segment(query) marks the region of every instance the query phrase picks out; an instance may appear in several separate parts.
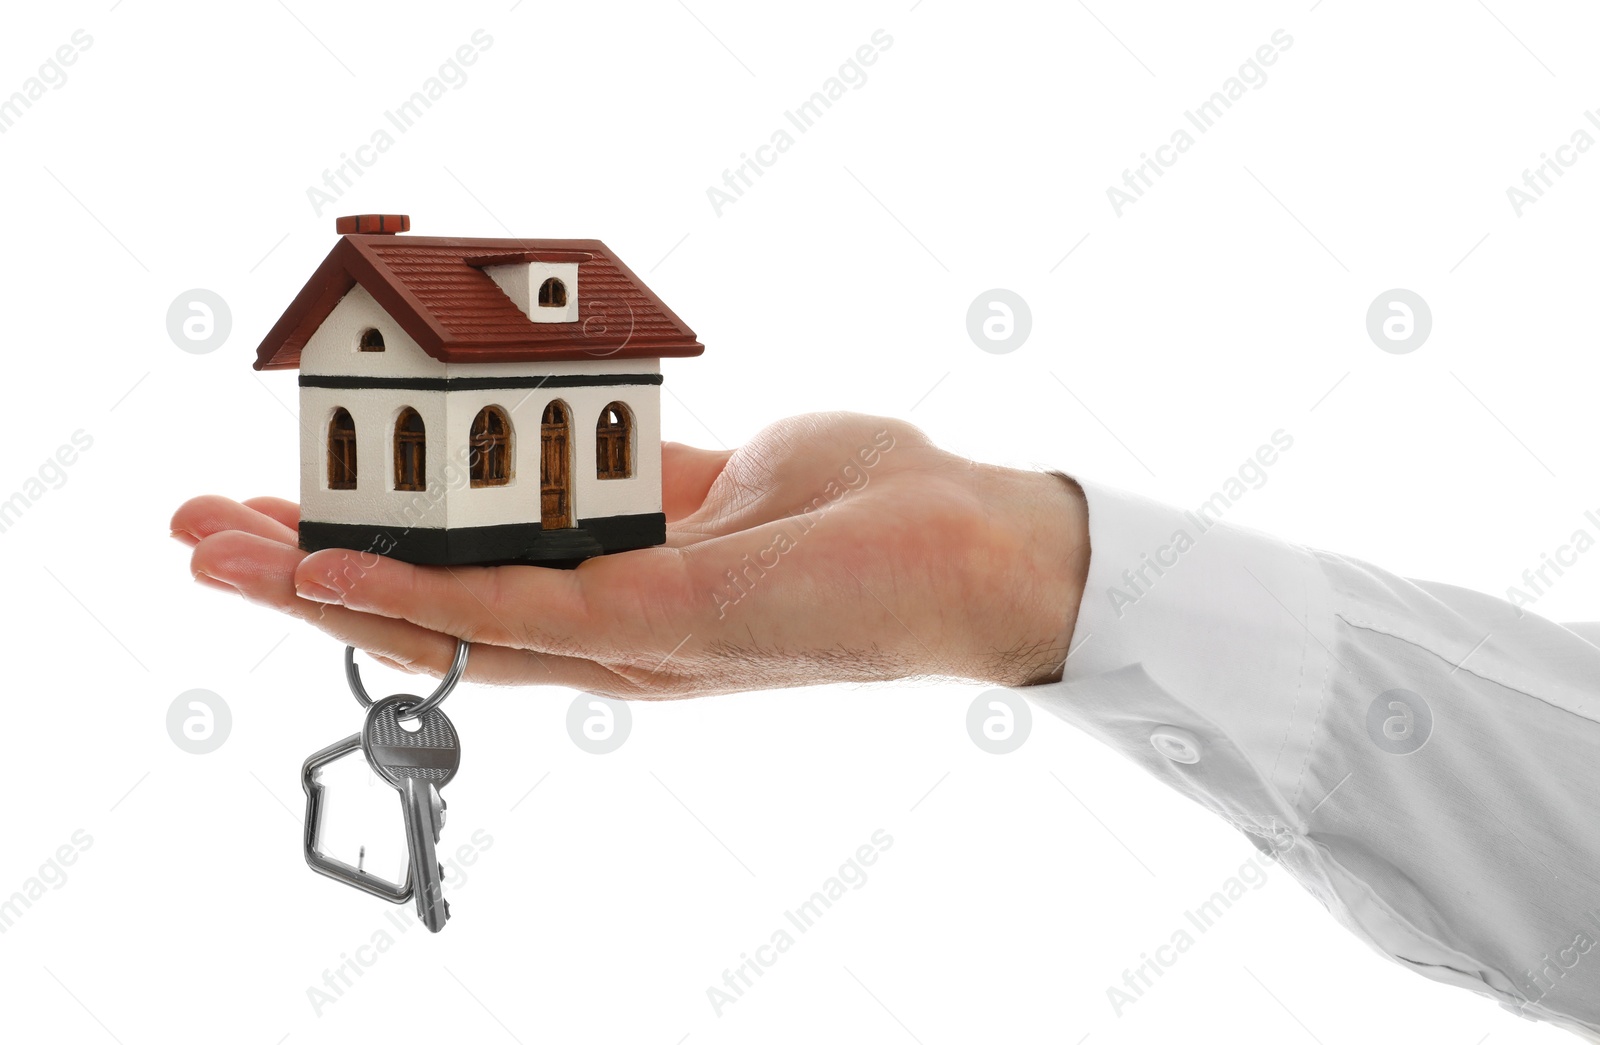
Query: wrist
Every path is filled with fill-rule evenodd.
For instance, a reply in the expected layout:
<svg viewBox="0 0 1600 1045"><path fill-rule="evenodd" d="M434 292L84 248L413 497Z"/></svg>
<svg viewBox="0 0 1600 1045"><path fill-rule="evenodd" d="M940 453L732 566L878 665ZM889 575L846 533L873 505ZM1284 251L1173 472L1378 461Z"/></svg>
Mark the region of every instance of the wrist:
<svg viewBox="0 0 1600 1045"><path fill-rule="evenodd" d="M995 601L1004 633L994 636L995 645L983 680L1012 687L1058 680L1070 649L1088 572L1090 554L1087 501L1080 484L1062 473L1000 469L1004 492L995 505L997 518L1005 520L1007 565L993 577Z"/></svg>

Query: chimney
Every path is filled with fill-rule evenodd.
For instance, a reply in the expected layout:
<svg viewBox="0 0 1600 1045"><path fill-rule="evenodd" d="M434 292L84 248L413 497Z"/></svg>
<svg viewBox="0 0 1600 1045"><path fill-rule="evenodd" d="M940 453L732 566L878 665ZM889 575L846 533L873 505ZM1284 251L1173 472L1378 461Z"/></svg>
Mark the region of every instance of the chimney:
<svg viewBox="0 0 1600 1045"><path fill-rule="evenodd" d="M410 220L408 215L398 214L363 214L357 215L343 216L336 218L336 232L341 235L356 234L392 234L406 232L410 230Z"/></svg>

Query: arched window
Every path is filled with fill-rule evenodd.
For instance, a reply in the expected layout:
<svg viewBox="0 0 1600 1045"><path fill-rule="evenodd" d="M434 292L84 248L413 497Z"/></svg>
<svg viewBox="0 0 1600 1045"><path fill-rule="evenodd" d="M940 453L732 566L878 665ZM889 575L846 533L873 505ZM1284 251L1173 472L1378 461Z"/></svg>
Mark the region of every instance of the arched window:
<svg viewBox="0 0 1600 1045"><path fill-rule="evenodd" d="M420 491L426 489L425 459L426 455L426 439L424 422L419 413L412 408L404 407L396 418L394 441L395 490Z"/></svg>
<svg viewBox="0 0 1600 1045"><path fill-rule="evenodd" d="M564 283L559 279L552 277L546 279L540 286L538 294L538 305L542 307L564 308L567 303L566 289Z"/></svg>
<svg viewBox="0 0 1600 1045"><path fill-rule="evenodd" d="M381 352L385 350L385 343L381 332L375 328L368 328L361 335L359 341L359 350L363 352Z"/></svg>
<svg viewBox="0 0 1600 1045"><path fill-rule="evenodd" d="M597 463L597 478L602 479L622 479L631 477L633 473L632 450L632 418L629 409L620 402L611 402L600 414L596 429Z"/></svg>
<svg viewBox="0 0 1600 1045"><path fill-rule="evenodd" d="M352 417L346 408L338 407L334 411L329 423L328 432L327 475L328 488L332 490L354 490L357 486L357 441Z"/></svg>
<svg viewBox="0 0 1600 1045"><path fill-rule="evenodd" d="M470 485L474 487L497 486L508 484L511 474L510 438L511 430L509 420L499 407L488 405L477 414L471 429Z"/></svg>

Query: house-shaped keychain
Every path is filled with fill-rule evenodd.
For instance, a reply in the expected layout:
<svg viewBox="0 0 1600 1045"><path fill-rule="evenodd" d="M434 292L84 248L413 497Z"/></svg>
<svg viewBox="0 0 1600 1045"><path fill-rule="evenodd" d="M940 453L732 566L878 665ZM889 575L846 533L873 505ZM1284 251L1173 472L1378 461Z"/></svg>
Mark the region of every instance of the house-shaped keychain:
<svg viewBox="0 0 1600 1045"><path fill-rule="evenodd" d="M337 219L339 240L259 346L256 370L299 369L301 437L301 547L368 550L415 564L516 563L570 565L590 556L664 543L660 449L661 358L701 355L696 335L600 241L536 240L411 237L406 215L359 215Z"/></svg>

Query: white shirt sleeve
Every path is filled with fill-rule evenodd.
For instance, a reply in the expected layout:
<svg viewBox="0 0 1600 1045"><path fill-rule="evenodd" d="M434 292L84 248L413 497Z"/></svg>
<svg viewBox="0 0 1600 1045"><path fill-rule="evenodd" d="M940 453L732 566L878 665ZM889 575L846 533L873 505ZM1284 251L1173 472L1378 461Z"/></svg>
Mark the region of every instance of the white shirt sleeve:
<svg viewBox="0 0 1600 1045"><path fill-rule="evenodd" d="M1047 709L1099 738L1241 830L1278 859L1338 920L1377 951L1430 978L1484 993L1512 1011L1600 1040L1600 644L1600 627L1557 625L1501 599L1443 584L1407 580L1353 558L1303 547L1217 519L1205 506L1191 513L1079 479L1087 497L1091 548L1088 578L1063 680L1022 691Z"/></svg>

